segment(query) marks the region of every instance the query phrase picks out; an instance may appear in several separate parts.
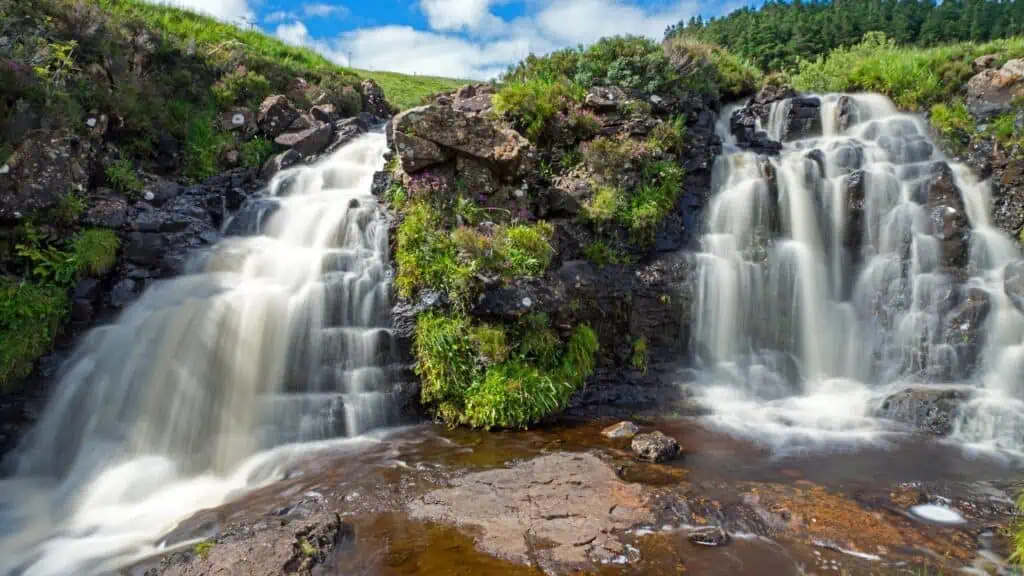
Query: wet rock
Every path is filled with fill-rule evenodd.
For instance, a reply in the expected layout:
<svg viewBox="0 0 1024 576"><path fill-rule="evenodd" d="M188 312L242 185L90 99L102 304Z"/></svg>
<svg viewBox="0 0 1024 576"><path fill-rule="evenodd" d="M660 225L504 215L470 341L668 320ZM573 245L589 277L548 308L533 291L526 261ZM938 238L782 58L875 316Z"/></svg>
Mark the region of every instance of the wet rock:
<svg viewBox="0 0 1024 576"><path fill-rule="evenodd" d="M717 526L707 526L691 529L687 535L687 539L691 542L698 545L709 547L717 547L724 546L730 542L730 535L722 528Z"/></svg>
<svg viewBox="0 0 1024 576"><path fill-rule="evenodd" d="M843 95L838 98L836 109L837 121L836 125L840 133L844 133L852 126L858 123L859 119L858 111L854 99L846 95Z"/></svg>
<svg viewBox="0 0 1024 576"><path fill-rule="evenodd" d="M495 91L494 87L490 84L474 84L461 87L456 93L453 106L457 111L473 114L483 114L492 110Z"/></svg>
<svg viewBox="0 0 1024 576"><path fill-rule="evenodd" d="M134 280L129 278L125 278L114 285L109 296L109 302L112 307L117 308L122 308L134 300L138 293L138 283Z"/></svg>
<svg viewBox="0 0 1024 576"><path fill-rule="evenodd" d="M442 309L448 305L448 299L445 293L434 291L421 291L417 300L413 301L400 300L393 308L391 313L393 330L396 337L410 342L415 335L417 318L428 311Z"/></svg>
<svg viewBox="0 0 1024 576"><path fill-rule="evenodd" d="M666 435L659 431L638 435L634 437L631 444L631 448L635 455L640 459L652 462L661 462L673 459L680 454L681 449L677 441L673 438Z"/></svg>
<svg viewBox="0 0 1024 576"><path fill-rule="evenodd" d="M300 114L292 105L286 96L280 95L275 95L267 98L261 103L257 118L259 130L269 138L275 139L282 134L299 118Z"/></svg>
<svg viewBox="0 0 1024 576"><path fill-rule="evenodd" d="M985 325L991 310L991 301L987 292L978 288L968 288L966 298L944 318L944 334L946 342L956 352L955 365L949 367L949 374L942 374L949 379L963 379L974 373L977 367L984 342Z"/></svg>
<svg viewBox="0 0 1024 576"><path fill-rule="evenodd" d="M270 181L272 177L280 171L291 167L301 162L302 158L301 154L294 150L287 150L268 159L263 165L260 171L260 176L263 180Z"/></svg>
<svg viewBox="0 0 1024 576"><path fill-rule="evenodd" d="M785 102L784 123L781 137L784 142L822 135L821 112L821 100L817 97L794 97Z"/></svg>
<svg viewBox="0 0 1024 576"><path fill-rule="evenodd" d="M324 150L324 154L330 154L347 144L359 136L368 132L370 125L362 115L361 116L340 120L334 123L334 133L330 145Z"/></svg>
<svg viewBox="0 0 1024 576"><path fill-rule="evenodd" d="M14 153L0 169L0 221L29 217L38 211L55 208L67 194L84 192L89 184L90 176L89 168L92 152L89 142L67 133L41 130L31 132Z"/></svg>
<svg viewBox="0 0 1024 576"><path fill-rule="evenodd" d="M845 187L848 216L845 245L852 255L857 255L864 238L865 208L865 176L863 171L857 170L844 178L841 183Z"/></svg>
<svg viewBox="0 0 1024 576"><path fill-rule="evenodd" d="M275 198L250 198L245 201L226 227L224 233L229 236L251 236L261 234L264 226L280 208L280 201Z"/></svg>
<svg viewBox="0 0 1024 576"><path fill-rule="evenodd" d="M966 273L965 268L968 258L968 250L970 235L970 227L961 195L955 184L955 178L949 165L943 161L933 164L929 173L915 194L915 201L925 206L929 213L932 224L932 232L941 241L940 263L945 272L952 277L963 279Z"/></svg>
<svg viewBox="0 0 1024 576"><path fill-rule="evenodd" d="M1003 273L1003 286L1004 292L1016 309L1024 314L1024 261L1018 261L1005 266Z"/></svg>
<svg viewBox="0 0 1024 576"><path fill-rule="evenodd" d="M782 149L782 144L772 139L765 131L756 129L759 121L757 110L749 107L745 107L735 111L730 118L730 131L736 139L737 145L741 148L748 149L758 154L773 156L778 155Z"/></svg>
<svg viewBox="0 0 1024 576"><path fill-rule="evenodd" d="M621 88L614 86L607 87L595 86L589 89L584 101L584 106L593 110L599 113L611 113L617 111L618 107L629 99L628 95Z"/></svg>
<svg viewBox="0 0 1024 576"><path fill-rule="evenodd" d="M128 217L129 207L127 199L109 189L102 188L89 195L86 212L82 216L83 225L92 227L119 229L125 225Z"/></svg>
<svg viewBox="0 0 1024 576"><path fill-rule="evenodd" d="M1020 66L1024 61L1016 60L1010 60L999 70L986 69L980 72L970 79L967 85L967 106L970 113L978 119L984 119L1010 111L1012 101L1016 98L1024 96L1024 75L1024 66Z"/></svg>
<svg viewBox="0 0 1024 576"><path fill-rule="evenodd" d="M394 132L394 144L400 160L402 168L407 174L413 174L431 166L445 162L451 158L451 153L432 141L400 132Z"/></svg>
<svg viewBox="0 0 1024 576"><path fill-rule="evenodd" d="M604 428L601 433L604 437L613 439L624 438L632 438L639 433L639 427L633 423L628 421L624 421Z"/></svg>
<svg viewBox="0 0 1024 576"><path fill-rule="evenodd" d="M993 68L999 57L999 54L988 54L979 57L973 60L972 64L975 73L979 73L984 70Z"/></svg>
<svg viewBox="0 0 1024 576"><path fill-rule="evenodd" d="M385 119L390 118L395 111L386 99L383 89L372 79L365 79L360 86L360 91L362 94L362 110L380 119Z"/></svg>
<svg viewBox="0 0 1024 576"><path fill-rule="evenodd" d="M305 157L313 156L324 150L330 142L334 126L328 123L314 120L312 126L296 131L289 131L279 135L274 139L275 143L287 147Z"/></svg>
<svg viewBox="0 0 1024 576"><path fill-rule="evenodd" d="M877 416L909 425L918 431L937 436L945 436L951 433L959 408L972 398L973 390L968 387L953 388L938 386L922 386L905 389L890 395L882 400L876 412Z"/></svg>
<svg viewBox="0 0 1024 576"><path fill-rule="evenodd" d="M143 200L152 205L158 207L163 205L177 197L182 193L183 187L175 182L159 180L148 184L144 187L142 195Z"/></svg>
<svg viewBox="0 0 1024 576"><path fill-rule="evenodd" d="M609 465L592 454L554 453L518 464L511 468L475 473L453 479L450 488L434 490L409 506L410 514L415 518L479 530L478 546L489 553L518 562L545 565L558 572L589 567L610 557L621 557L624 547L615 534L639 524L653 522L654 516L647 506L648 496L643 485L622 482Z"/></svg>

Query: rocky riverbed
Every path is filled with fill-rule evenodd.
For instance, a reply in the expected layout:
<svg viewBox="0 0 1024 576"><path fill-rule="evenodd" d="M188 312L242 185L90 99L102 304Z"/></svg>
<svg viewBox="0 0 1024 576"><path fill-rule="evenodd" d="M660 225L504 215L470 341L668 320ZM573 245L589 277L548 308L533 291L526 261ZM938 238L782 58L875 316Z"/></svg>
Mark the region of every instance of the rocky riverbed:
<svg viewBox="0 0 1024 576"><path fill-rule="evenodd" d="M1024 471L993 458L974 456L925 440L835 454L776 457L758 447L686 421L641 423L641 432L660 430L681 443L683 455L664 464L645 463L632 455L629 438L604 438L599 431L611 422L597 422L518 433L480 434L425 425L398 430L389 435L324 445L290 468L286 479L219 508L198 513L167 538L168 554L135 567L146 574L564 574L585 573L608 574L934 574L972 570L993 574L1015 574L1005 563L1014 516L1013 497L1024 483ZM929 508L961 523L947 525L927 520Z"/></svg>

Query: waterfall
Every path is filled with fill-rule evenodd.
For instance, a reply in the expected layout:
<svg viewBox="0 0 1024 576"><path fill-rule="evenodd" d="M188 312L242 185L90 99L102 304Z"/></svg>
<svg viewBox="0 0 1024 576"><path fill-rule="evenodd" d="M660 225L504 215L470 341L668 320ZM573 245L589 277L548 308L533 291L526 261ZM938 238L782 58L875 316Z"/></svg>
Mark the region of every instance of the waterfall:
<svg viewBox="0 0 1024 576"><path fill-rule="evenodd" d="M152 285L114 324L93 330L65 365L55 393L40 420L13 455L14 476L0 483L0 574L37 575L102 572L153 549L160 537L195 510L216 505L245 489L273 479L280 473L274 463L289 443L355 435L395 421L397 411L390 388L397 359L389 328L390 290L387 223L370 191L374 172L384 168L385 136L371 133L353 142L319 163L276 174L265 197L253 200L226 229L249 233L226 238L195 264L201 271Z"/></svg>
<svg viewBox="0 0 1024 576"><path fill-rule="evenodd" d="M716 128L725 145L713 171L713 193L696 260L698 270L693 307L693 338L704 375L703 394L713 422L737 432L775 443L777 447L883 439L895 426L877 416L879 405L892 393L910 387L938 390L952 387L968 389L971 399L956 412L950 436L963 442L1017 452L1024 451L1024 318L1004 291L1006 267L1022 259L1018 245L991 224L988 183L974 178L969 169L944 157L929 138L927 126L919 117L899 113L883 96L862 94L811 97L819 115L794 128L788 114L793 105L808 106L808 98L776 100L758 119L756 127L775 140L790 138L776 157L739 150L729 128L729 107Z"/></svg>

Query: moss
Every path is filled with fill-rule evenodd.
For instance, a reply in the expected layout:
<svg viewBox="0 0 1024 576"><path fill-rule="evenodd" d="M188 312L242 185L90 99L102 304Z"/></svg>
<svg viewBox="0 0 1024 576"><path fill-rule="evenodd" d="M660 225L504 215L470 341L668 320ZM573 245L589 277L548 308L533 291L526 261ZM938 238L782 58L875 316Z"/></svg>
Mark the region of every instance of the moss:
<svg viewBox="0 0 1024 576"><path fill-rule="evenodd" d="M628 255L619 252L602 240L596 240L587 244L584 248L583 252L586 259L601 266L625 264L631 263Z"/></svg>
<svg viewBox="0 0 1024 576"><path fill-rule="evenodd" d="M114 190L133 197L138 195L142 190L143 186L136 173L132 162L126 158L122 158L104 167L104 172L108 183Z"/></svg>
<svg viewBox="0 0 1024 576"><path fill-rule="evenodd" d="M1015 124L1015 113L1009 113L998 116L992 120L989 127L989 131L999 142L1005 146L1011 146L1017 141L1017 132Z"/></svg>
<svg viewBox="0 0 1024 576"><path fill-rule="evenodd" d="M501 228L498 235L501 239L500 256L505 276L524 277L538 276L544 272L550 264L553 256L553 250L550 244L550 239L553 233L553 227L544 221L533 225L516 225L506 228Z"/></svg>
<svg viewBox="0 0 1024 576"><path fill-rule="evenodd" d="M473 327L470 338L481 359L489 363L502 363L508 358L509 350L504 329L498 326L494 326L487 324Z"/></svg>
<svg viewBox="0 0 1024 576"><path fill-rule="evenodd" d="M319 553L316 547L312 544L305 538L299 538L299 549L303 555L309 558L316 557Z"/></svg>
<svg viewBox="0 0 1024 576"><path fill-rule="evenodd" d="M205 559L209 555L210 551L214 548L215 544L213 541L207 540L198 543L193 546L193 552L201 558Z"/></svg>
<svg viewBox="0 0 1024 576"><path fill-rule="evenodd" d="M0 390L10 390L16 382L29 375L36 360L51 349L55 337L68 313L69 306L66 289L53 284L20 282L7 278L0 278Z"/></svg>
<svg viewBox="0 0 1024 576"><path fill-rule="evenodd" d="M457 247L447 232L440 227L443 218L423 201L416 201L410 205L404 214L404 218L398 230L396 261L398 268L396 283L400 295L408 297L423 288L442 290L455 300L462 301L469 297L474 269L473 261L466 262L459 258Z"/></svg>
<svg viewBox="0 0 1024 576"><path fill-rule="evenodd" d="M648 356L647 343L646 338L642 337L634 340L632 347L632 352L631 363L634 368L641 370L644 375L646 375L648 370Z"/></svg>
<svg viewBox="0 0 1024 576"><path fill-rule="evenodd" d="M621 201L622 193L618 188L607 186L601 186L592 197L585 202L582 208L582 213L587 220L600 224L610 222L614 219L619 211Z"/></svg>
<svg viewBox="0 0 1024 576"><path fill-rule="evenodd" d="M72 251L77 260L80 273L101 276L110 271L117 262L117 253L120 246L120 241L118 237L113 231L97 229L87 229L78 234L72 244Z"/></svg>

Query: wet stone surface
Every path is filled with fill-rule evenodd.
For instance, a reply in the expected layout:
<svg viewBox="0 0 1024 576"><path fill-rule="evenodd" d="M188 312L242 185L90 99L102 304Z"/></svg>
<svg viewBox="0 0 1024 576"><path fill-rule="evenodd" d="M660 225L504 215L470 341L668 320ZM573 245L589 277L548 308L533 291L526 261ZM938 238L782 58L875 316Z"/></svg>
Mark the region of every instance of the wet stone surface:
<svg viewBox="0 0 1024 576"><path fill-rule="evenodd" d="M216 509L199 513L166 538L169 552L137 567L148 574L340 574L393 575L436 574L476 575L563 574L947 574L969 569L995 574L1013 574L1006 562L1014 520L1013 496L1023 487L1021 470L992 459L968 457L932 442L783 458L690 421L640 423L640 432L649 432L651 423L687 444L687 454L668 463L655 464L634 459L628 438L605 438L600 433L612 421L515 433L486 433L420 426L376 440L342 443L288 463L288 478ZM924 505L964 519L959 525L926 521L914 512Z"/></svg>

